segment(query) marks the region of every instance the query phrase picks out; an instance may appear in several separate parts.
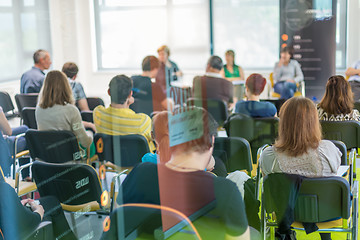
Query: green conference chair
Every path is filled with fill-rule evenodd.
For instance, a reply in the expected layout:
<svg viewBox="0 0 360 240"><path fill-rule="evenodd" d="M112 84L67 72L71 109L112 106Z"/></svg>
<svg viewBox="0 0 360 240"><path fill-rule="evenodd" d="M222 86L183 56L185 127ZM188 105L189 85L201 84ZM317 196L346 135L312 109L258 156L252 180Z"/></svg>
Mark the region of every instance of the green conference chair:
<svg viewBox="0 0 360 240"><path fill-rule="evenodd" d="M356 148L356 149L360 147L360 122L352 120L350 121L320 121L321 123L324 139L333 140L338 140L344 142L348 149Z"/></svg>
<svg viewBox="0 0 360 240"><path fill-rule="evenodd" d="M294 214L295 222L291 225L291 229L304 230L301 223L316 223L319 228L318 232L324 233L339 232L347 234L349 239L356 240L358 228L357 224L358 208L358 183L356 180L354 185L350 188L349 182L341 177L326 177L322 178L305 178L302 182L296 202L294 210ZM277 193L282 192L291 185L290 175L279 173L275 173L264 177L261 207L262 220L263 224L262 234L265 235L268 227L270 228L270 239L275 239L275 228L277 228L283 213L280 209L283 204ZM352 193L353 199L349 200ZM277 214L275 219L274 212Z"/></svg>
<svg viewBox="0 0 360 240"><path fill-rule="evenodd" d="M208 111L211 115L216 121L219 125L219 126L223 126L224 123L228 117L228 113L227 104L223 101L219 99L204 99L194 98L190 98L186 101L187 106L196 106L201 107ZM203 105L206 104L206 106Z"/></svg>
<svg viewBox="0 0 360 240"><path fill-rule="evenodd" d="M238 170L246 170L250 176L252 169L251 151L249 142L245 139L240 137L216 137L214 146L213 155L220 158L224 163L228 172L232 172Z"/></svg>
<svg viewBox="0 0 360 240"><path fill-rule="evenodd" d="M229 137L241 137L246 139L250 143L253 163L256 164L257 162L257 150L261 147L266 144L273 144L278 134L278 125L279 119L274 117L262 118L251 118L250 116L243 114L235 113L230 116L224 126Z"/></svg>

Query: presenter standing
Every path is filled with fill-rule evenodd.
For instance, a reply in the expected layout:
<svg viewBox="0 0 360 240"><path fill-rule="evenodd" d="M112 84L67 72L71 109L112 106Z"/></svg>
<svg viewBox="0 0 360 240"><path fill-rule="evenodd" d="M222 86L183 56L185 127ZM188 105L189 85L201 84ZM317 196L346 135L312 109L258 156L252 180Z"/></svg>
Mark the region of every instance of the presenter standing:
<svg viewBox="0 0 360 240"><path fill-rule="evenodd" d="M159 47L157 51L158 53L158 57L159 61L165 65L165 69L166 73L169 73L170 79L170 83L178 80L180 76L181 78L183 75L182 71L179 69L176 63L170 60L169 59L170 54L170 50L166 45L162 45L164 46Z"/></svg>

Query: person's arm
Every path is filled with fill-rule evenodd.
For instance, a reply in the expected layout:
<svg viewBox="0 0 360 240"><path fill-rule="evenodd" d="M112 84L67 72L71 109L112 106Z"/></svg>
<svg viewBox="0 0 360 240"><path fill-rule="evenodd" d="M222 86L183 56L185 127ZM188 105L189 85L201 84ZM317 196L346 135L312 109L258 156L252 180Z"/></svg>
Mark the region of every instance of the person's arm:
<svg viewBox="0 0 360 240"><path fill-rule="evenodd" d="M83 111L90 111L87 100L85 99L87 98L82 98L84 99L79 99L77 102L77 104L80 110Z"/></svg>
<svg viewBox="0 0 360 240"><path fill-rule="evenodd" d="M302 71L301 68L300 64L296 61L295 64L295 76L294 80L297 84L298 83L304 80L304 76Z"/></svg>
<svg viewBox="0 0 360 240"><path fill-rule="evenodd" d="M72 105L71 106L73 107L71 112L72 116L72 123L71 121L72 126L71 127L73 132L82 146L82 147L86 148L90 147L90 146L92 142L92 138L86 134L86 132L83 124L82 121L80 113L76 107Z"/></svg>
<svg viewBox="0 0 360 240"><path fill-rule="evenodd" d="M347 76L360 75L360 69L356 69L352 67L349 67L346 71L345 73Z"/></svg>
<svg viewBox="0 0 360 240"><path fill-rule="evenodd" d="M226 80L231 80L225 77L225 74L224 67L223 67L220 72L220 73L222 77L223 78L228 79Z"/></svg>
<svg viewBox="0 0 360 240"><path fill-rule="evenodd" d="M5 135L11 136L12 134L12 130L9 124L3 111L0 111L0 128L1 132Z"/></svg>
<svg viewBox="0 0 360 240"><path fill-rule="evenodd" d="M83 121L82 120L83 126L84 124L85 129L91 129L95 132L96 132L96 128L94 123Z"/></svg>
<svg viewBox="0 0 360 240"><path fill-rule="evenodd" d="M282 72L281 67L283 66L279 64L281 63L279 62L275 64L273 72L273 76L274 84L280 80L281 74L281 70Z"/></svg>
<svg viewBox="0 0 360 240"><path fill-rule="evenodd" d="M274 151L272 146L270 146L265 149L261 155L259 160L260 164L261 172L262 170L263 175L267 175L273 172L272 166L273 168L274 161L276 161Z"/></svg>

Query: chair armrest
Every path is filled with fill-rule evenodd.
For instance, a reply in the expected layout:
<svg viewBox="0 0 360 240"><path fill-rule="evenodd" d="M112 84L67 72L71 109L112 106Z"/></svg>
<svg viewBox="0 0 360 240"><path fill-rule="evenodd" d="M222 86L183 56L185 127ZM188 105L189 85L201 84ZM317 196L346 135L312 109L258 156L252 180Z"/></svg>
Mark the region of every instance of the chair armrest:
<svg viewBox="0 0 360 240"><path fill-rule="evenodd" d="M349 180L350 186L352 186L354 182L354 178L356 178L356 148L354 148L350 150L349 156L350 174Z"/></svg>
<svg viewBox="0 0 360 240"><path fill-rule="evenodd" d="M27 155L29 155L29 150L25 150L23 151L22 151L16 154L15 158L17 159L23 157Z"/></svg>
<svg viewBox="0 0 360 240"><path fill-rule="evenodd" d="M115 191L116 181L119 181L119 179L122 174L127 174L125 173L129 170L127 169L124 170L117 174L112 178L111 183L110 198L112 199L110 209L111 212L113 210L114 202L116 199L114 198L115 194Z"/></svg>
<svg viewBox="0 0 360 240"><path fill-rule="evenodd" d="M33 162L26 164L18 168L16 172L15 179L15 188L17 192L18 195L19 192L19 179L21 171L25 168L27 168L31 166L32 166Z"/></svg>

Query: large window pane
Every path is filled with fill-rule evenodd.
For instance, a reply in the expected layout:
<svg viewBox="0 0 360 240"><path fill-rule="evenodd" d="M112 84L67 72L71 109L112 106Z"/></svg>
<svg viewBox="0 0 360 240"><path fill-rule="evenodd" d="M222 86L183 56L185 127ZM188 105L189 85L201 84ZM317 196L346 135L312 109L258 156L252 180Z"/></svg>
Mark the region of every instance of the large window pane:
<svg viewBox="0 0 360 240"><path fill-rule="evenodd" d="M208 0L198 0L193 3L187 1L181 4L177 1L148 0L145 4L139 4L145 2L140 0L136 1L106 1L106 7L99 1L95 0L95 9L98 13L96 21L97 31L98 61L98 68L103 69L119 68L122 69L139 69L143 58L150 54L157 55L156 51L158 47L164 44L168 45L171 50L171 59L175 61L181 68L203 68L205 64L206 59L209 55L209 25L208 4Z"/></svg>
<svg viewBox="0 0 360 240"><path fill-rule="evenodd" d="M279 51L279 5L278 0L214 0L214 47L215 53L224 59L224 54L227 49L233 49L236 54L235 62L245 68L272 68L278 59Z"/></svg>
<svg viewBox="0 0 360 240"><path fill-rule="evenodd" d="M0 16L0 22L9 24L0 24L0 53L1 51L0 58L0 65L1 79L5 79L11 77L17 69L16 60L16 54L14 51L16 48L15 34L14 30L13 17L11 13L2 13Z"/></svg>

